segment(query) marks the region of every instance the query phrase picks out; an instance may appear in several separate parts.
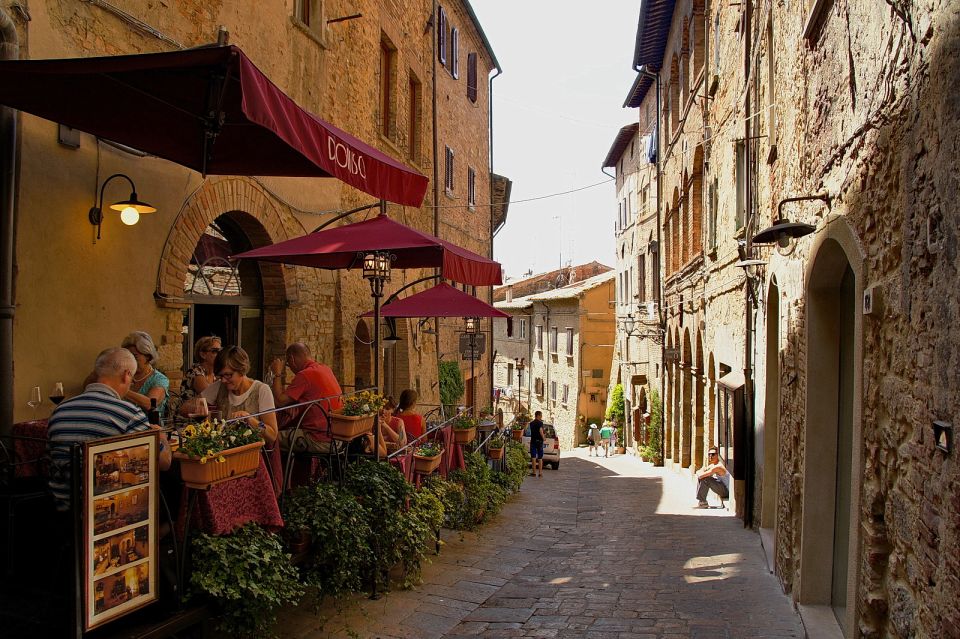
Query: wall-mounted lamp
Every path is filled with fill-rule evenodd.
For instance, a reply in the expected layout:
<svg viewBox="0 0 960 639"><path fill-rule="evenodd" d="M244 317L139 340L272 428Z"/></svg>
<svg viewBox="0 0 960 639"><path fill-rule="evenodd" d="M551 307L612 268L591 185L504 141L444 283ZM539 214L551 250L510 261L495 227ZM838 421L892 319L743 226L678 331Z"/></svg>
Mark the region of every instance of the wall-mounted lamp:
<svg viewBox="0 0 960 639"><path fill-rule="evenodd" d="M809 224L798 222L791 222L783 216L782 207L788 203L801 201L820 200L829 207L831 203L830 197L826 194L817 194L813 195L800 196L785 198L778 203L777 218L771 226L757 233L752 239L753 244L776 244L781 248L788 248L791 240L806 236L815 231L816 227Z"/></svg>
<svg viewBox="0 0 960 639"><path fill-rule="evenodd" d="M121 221L127 225L135 225L139 220L140 215L155 212L156 208L151 205L139 200L134 183L131 178L124 174L118 173L110 176L102 183L99 193L98 204L90 209L88 213L88 218L91 224L97 227L97 240L101 239L101 229L103 218L102 207L106 185L116 178L125 178L129 183L132 190L128 199L111 204L109 208L119 212Z"/></svg>
<svg viewBox="0 0 960 639"><path fill-rule="evenodd" d="M385 350L394 347L401 339L396 333L396 318L390 317L386 319L386 324L389 332L387 336L382 339L382 345Z"/></svg>

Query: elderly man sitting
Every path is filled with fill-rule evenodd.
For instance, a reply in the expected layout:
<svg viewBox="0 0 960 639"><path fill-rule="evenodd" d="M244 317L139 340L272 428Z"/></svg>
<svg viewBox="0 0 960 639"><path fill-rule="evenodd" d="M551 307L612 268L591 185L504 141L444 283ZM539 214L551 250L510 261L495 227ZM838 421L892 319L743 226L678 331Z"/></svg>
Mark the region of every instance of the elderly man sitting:
<svg viewBox="0 0 960 639"><path fill-rule="evenodd" d="M123 399L129 391L137 366L137 361L128 349L122 348L110 348L100 353L95 364L96 381L86 386L84 392L61 403L53 412L48 423L49 448L53 467L49 483L58 511L69 510L71 485L70 469L71 444L143 431L159 427L148 423L146 415L141 408ZM171 451L165 435L160 433L160 446L159 469L166 470L171 465Z"/></svg>
<svg viewBox="0 0 960 639"><path fill-rule="evenodd" d="M325 411L338 410L342 405L340 385L329 367L312 359L310 350L304 343L296 342L286 348L286 366L295 373L290 384L284 390L283 381L284 363L276 357L270 365L270 370L274 377L270 385L278 408L326 398L330 398L318 403ZM330 451L327 423L321 410L313 406L284 410L281 420L279 438L282 448L288 451L291 446L298 451L325 453ZM301 417L300 429L294 441L294 429Z"/></svg>

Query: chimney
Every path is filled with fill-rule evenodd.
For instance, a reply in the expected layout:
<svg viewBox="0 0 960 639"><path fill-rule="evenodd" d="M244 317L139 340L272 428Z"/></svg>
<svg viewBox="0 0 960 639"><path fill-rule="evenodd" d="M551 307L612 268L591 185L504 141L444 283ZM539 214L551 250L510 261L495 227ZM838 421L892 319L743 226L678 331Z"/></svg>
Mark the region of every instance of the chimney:
<svg viewBox="0 0 960 639"><path fill-rule="evenodd" d="M506 290L506 294L505 301L508 302L512 302L513 298L512 287L512 285L508 285Z"/></svg>

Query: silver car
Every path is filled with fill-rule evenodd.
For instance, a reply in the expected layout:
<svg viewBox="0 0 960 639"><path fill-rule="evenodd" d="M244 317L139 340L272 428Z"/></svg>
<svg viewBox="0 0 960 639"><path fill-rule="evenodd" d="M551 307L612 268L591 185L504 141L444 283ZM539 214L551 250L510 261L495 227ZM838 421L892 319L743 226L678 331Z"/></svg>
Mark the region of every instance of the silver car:
<svg viewBox="0 0 960 639"><path fill-rule="evenodd" d="M559 468L560 460L560 453L559 442L553 425L549 424L544 424L544 466L550 465L555 471ZM523 433L522 440L523 445L529 450L530 436L530 429L528 424Z"/></svg>

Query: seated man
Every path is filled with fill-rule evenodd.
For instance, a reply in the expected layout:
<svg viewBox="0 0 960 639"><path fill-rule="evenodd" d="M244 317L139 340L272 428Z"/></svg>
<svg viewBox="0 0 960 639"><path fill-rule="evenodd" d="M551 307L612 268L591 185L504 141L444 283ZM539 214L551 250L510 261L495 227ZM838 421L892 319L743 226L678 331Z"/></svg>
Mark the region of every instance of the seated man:
<svg viewBox="0 0 960 639"><path fill-rule="evenodd" d="M286 351L286 365L296 374L285 390L282 383L284 364L276 357L269 368L275 377L270 384L277 408L330 397L330 399L317 403L326 411L337 410L342 407L341 388L331 369L327 366L313 360L309 349L305 344L299 342L289 345ZM291 446L298 451L325 453L330 451L330 438L326 419L317 407L301 407L283 412L279 425L279 439L282 449L289 450ZM303 417L296 440L292 442L294 430L302 415Z"/></svg>
<svg viewBox="0 0 960 639"><path fill-rule="evenodd" d="M129 391L137 366L134 356L126 348L110 348L100 353L95 364L96 382L87 385L84 392L61 403L53 412L48 423L49 448L53 467L49 483L58 511L69 510L71 485L70 468L72 444L89 440L105 438L143 431L159 427L148 423L146 415L140 407L122 399ZM170 467L172 457L170 447L165 434L161 433L159 439L159 468L164 471Z"/></svg>
<svg viewBox="0 0 960 639"><path fill-rule="evenodd" d="M697 508L708 508L707 495L710 490L716 493L722 500L729 497L729 474L720 458L716 447L711 447L708 452L708 463L697 473L698 485L697 494L698 504Z"/></svg>

